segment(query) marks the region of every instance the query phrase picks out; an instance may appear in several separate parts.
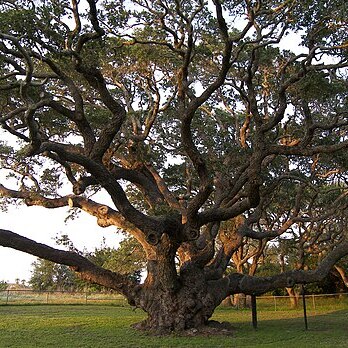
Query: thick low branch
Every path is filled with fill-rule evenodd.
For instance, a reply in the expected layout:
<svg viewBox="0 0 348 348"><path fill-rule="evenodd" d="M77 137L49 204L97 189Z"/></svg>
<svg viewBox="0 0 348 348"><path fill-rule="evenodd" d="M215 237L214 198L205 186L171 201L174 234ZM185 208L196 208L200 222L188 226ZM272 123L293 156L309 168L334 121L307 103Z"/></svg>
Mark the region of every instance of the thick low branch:
<svg viewBox="0 0 348 348"><path fill-rule="evenodd" d="M102 227L114 226L125 231L135 237L142 245L148 255L151 251L151 247L147 242L143 232L127 220L117 211L107 206L86 198L79 196L71 195L55 198L48 198L35 192L11 190L0 184L0 196L21 199L29 206L40 206L51 209L70 206L71 207L79 208L91 215L97 218L98 225Z"/></svg>
<svg viewBox="0 0 348 348"><path fill-rule="evenodd" d="M111 208L107 206L82 197L76 196L69 196L68 203L70 207L76 207L81 209L91 215L96 217L98 225L102 227L114 226L125 231L137 239L138 241L143 247L148 256L152 251L152 247L147 243L145 234L139 229L135 226L129 222L118 212Z"/></svg>
<svg viewBox="0 0 348 348"><path fill-rule="evenodd" d="M173 226L173 223L169 223L165 217L153 217L146 215L134 207L129 201L122 187L111 173L100 163L96 162L85 156L79 154L68 152L63 145L55 143L49 142L42 144L41 151L51 151L57 153L62 158L67 161L79 164L81 165L98 180L99 184L103 186L109 194L118 210L125 218L138 228L142 230L147 236L149 243L154 244L158 243L163 233L167 231L171 234L177 230L180 226Z"/></svg>
<svg viewBox="0 0 348 348"><path fill-rule="evenodd" d="M82 279L119 291L131 300L133 296L132 295L136 286L136 283L132 281L126 276L107 270L95 265L84 257L73 252L55 249L46 245L39 243L25 237L19 235L8 230L0 229L0 245L21 251L53 262L63 264L68 266L76 272L77 272Z"/></svg>
<svg viewBox="0 0 348 348"><path fill-rule="evenodd" d="M259 295L278 288L292 287L296 284L303 284L312 283L320 281L326 277L334 266L337 261L348 254L348 241L343 242L330 252L323 261L319 263L318 267L314 270L305 271L303 270L294 270L268 277L256 277L235 273L228 276L229 282L229 294L242 293Z"/></svg>

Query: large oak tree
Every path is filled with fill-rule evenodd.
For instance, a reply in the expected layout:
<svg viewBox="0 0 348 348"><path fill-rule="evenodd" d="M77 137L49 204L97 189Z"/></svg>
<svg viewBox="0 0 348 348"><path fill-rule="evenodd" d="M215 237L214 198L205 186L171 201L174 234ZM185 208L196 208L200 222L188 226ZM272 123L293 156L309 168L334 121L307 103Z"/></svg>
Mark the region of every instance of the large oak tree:
<svg viewBox="0 0 348 348"><path fill-rule="evenodd" d="M347 227L347 65L347 5L343 1L251 0L205 0L29 1L3 0L0 5L0 121L4 131L18 140L16 147L1 143L1 169L17 180L18 186L0 185L1 204L23 201L28 206L36 205L51 209L67 206L94 216L100 226L115 226L137 239L146 253L147 275L143 284L138 284L128 277L98 266L77 253L54 249L4 229L0 230L0 245L23 251L51 261L69 266L85 279L119 291L134 305L148 312L148 318L139 327L156 330L182 330L205 325L216 307L229 293L262 294L272 289L314 282L324 278L339 259L348 254ZM224 275L231 259L247 241L252 241L256 251L249 258L260 257L264 244L280 236L301 243L301 250L323 246L319 263L307 270L302 267L265 278L237 273ZM112 199L109 205L93 200L93 194L99 190ZM302 43L300 47L288 47L295 32Z"/></svg>

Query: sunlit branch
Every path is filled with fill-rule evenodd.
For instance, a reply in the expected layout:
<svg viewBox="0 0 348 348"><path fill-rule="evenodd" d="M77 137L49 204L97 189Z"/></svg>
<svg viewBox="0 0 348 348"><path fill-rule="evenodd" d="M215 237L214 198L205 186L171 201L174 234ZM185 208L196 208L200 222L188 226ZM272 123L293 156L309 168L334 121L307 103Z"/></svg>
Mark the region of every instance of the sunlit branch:
<svg viewBox="0 0 348 348"><path fill-rule="evenodd" d="M130 296L136 284L126 276L110 271L95 265L84 257L76 253L69 251L58 250L43 244L34 241L7 230L0 229L0 245L4 247L8 247L54 262L66 265L79 274L82 279L99 284L118 291L127 296Z"/></svg>

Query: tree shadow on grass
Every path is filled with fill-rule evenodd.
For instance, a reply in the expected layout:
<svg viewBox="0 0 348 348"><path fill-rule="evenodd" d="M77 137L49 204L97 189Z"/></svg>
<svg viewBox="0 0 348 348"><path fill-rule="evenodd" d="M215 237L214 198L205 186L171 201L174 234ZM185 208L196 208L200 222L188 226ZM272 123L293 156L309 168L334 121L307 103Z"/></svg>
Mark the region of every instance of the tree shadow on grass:
<svg viewBox="0 0 348 348"><path fill-rule="evenodd" d="M348 310L338 310L327 313L321 313L308 315L308 330L306 330L302 312L291 313L289 310L288 314L295 317L289 318L286 317L287 312L278 313L274 311L274 319L269 319L271 313L260 313L257 330L253 330L251 322L251 312L250 315L250 320L246 320L242 322L230 322L236 328L235 337L235 346L240 347L317 347L347 347L348 339L347 324L348 314Z"/></svg>

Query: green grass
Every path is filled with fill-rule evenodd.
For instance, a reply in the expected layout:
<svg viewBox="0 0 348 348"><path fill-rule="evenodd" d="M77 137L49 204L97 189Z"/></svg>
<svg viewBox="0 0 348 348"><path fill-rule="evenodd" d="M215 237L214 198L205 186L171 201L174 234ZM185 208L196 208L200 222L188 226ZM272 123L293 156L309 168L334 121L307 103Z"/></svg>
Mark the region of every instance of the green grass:
<svg viewBox="0 0 348 348"><path fill-rule="evenodd" d="M229 308L219 308L214 315L213 319L221 321L230 321L235 329L233 336L197 337L180 337L173 335L162 337L150 336L132 329L130 325L145 318L141 311L134 311L128 307L119 307L107 305L26 305L2 305L0 309L0 347L37 347L67 347L71 348L80 347L140 347L144 348L149 347L297 347L348 347L348 341L347 325L348 319L348 310L323 310L308 318L309 330L305 332L301 310L280 311L260 310L258 314L258 330L253 330L250 321L251 314L249 310L237 310Z"/></svg>

